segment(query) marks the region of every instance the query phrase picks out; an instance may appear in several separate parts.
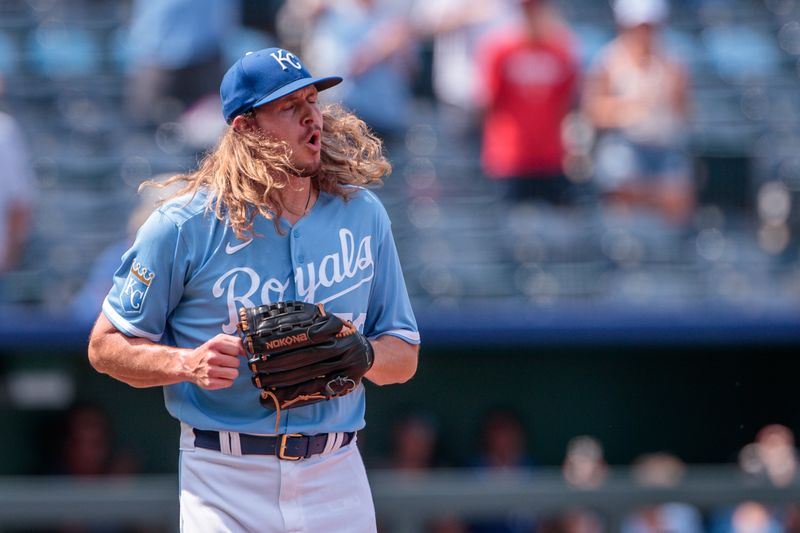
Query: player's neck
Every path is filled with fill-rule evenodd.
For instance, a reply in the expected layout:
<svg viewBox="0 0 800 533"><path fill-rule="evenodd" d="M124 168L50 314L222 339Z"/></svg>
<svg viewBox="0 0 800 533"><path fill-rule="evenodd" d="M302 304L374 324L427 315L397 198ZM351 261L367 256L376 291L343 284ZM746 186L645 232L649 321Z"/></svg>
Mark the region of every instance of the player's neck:
<svg viewBox="0 0 800 533"><path fill-rule="evenodd" d="M306 215L315 203L317 195L311 177L291 177L286 187L280 190L280 197L284 208L282 217L291 224L295 223L301 218Z"/></svg>

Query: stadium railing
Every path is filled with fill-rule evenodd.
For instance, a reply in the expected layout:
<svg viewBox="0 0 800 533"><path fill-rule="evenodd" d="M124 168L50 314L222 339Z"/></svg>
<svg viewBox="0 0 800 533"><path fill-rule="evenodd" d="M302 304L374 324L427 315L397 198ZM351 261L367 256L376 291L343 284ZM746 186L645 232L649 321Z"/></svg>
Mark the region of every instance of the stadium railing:
<svg viewBox="0 0 800 533"><path fill-rule="evenodd" d="M510 514L553 515L576 509L589 510L603 518L608 531L618 530L623 517L643 506L661 503L680 502L692 505L702 512L710 512L747 501L755 501L773 505L800 502L800 485L797 481L781 488L746 476L733 465L693 465L688 468L681 482L673 486L659 488L645 487L635 482L628 468L614 468L604 483L597 489L582 489L566 484L558 469L550 467L527 474L506 473L492 474L477 470L437 470L416 475L406 475L387 470L370 470L369 475L379 521L395 533L424 531L426 524L438 517L456 517L467 520L503 517ZM74 524L133 525L174 531L178 518L178 485L175 475L150 475L130 478L79 479L60 477L0 477L0 530Z"/></svg>

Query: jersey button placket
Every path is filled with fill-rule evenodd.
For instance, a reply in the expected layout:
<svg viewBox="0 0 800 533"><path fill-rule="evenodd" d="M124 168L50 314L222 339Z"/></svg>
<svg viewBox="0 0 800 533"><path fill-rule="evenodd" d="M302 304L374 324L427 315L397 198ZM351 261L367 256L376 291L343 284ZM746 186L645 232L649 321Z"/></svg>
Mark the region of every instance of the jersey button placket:
<svg viewBox="0 0 800 533"><path fill-rule="evenodd" d="M301 235L301 231L296 228L292 230L292 250L294 259L297 264L304 264L305 260L304 254L298 249L299 247L298 242Z"/></svg>

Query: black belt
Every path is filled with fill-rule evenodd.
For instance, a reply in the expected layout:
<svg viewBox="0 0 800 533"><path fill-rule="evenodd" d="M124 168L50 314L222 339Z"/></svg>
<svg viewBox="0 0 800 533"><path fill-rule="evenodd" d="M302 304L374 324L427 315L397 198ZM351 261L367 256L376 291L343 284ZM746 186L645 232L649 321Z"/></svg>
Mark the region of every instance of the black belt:
<svg viewBox="0 0 800 533"><path fill-rule="evenodd" d="M275 436L259 436L239 433L239 437L242 454L273 455L285 460L297 460L307 458L323 452L328 442L329 435L333 436L337 434L321 434L308 436L297 434L286 434ZM195 446L216 451L221 451L219 432L197 429L193 429L195 436ZM343 433L343 438L340 447L349 444L355 436L355 432Z"/></svg>

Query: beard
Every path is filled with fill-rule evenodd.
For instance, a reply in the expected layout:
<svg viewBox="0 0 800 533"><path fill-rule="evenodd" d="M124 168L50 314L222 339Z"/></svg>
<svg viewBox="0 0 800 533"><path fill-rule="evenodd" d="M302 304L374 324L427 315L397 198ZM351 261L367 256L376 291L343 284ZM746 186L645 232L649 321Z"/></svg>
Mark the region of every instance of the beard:
<svg viewBox="0 0 800 533"><path fill-rule="evenodd" d="M301 166L296 166L298 173L298 177L312 177L316 176L319 172L321 168L321 162L322 161L318 160L313 163Z"/></svg>

